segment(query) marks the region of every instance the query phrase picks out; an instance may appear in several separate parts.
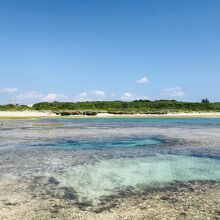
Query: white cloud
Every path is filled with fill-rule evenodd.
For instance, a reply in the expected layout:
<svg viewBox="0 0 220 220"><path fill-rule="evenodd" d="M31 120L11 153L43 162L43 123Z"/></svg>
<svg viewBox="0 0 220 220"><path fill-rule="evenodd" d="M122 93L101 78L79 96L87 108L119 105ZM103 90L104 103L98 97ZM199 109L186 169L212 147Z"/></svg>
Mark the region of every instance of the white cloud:
<svg viewBox="0 0 220 220"><path fill-rule="evenodd" d="M140 78L140 79L135 82L139 84L144 84L149 82L149 79L147 77L144 77Z"/></svg>
<svg viewBox="0 0 220 220"><path fill-rule="evenodd" d="M78 97L84 98L88 97L88 93L87 92L83 92L79 94Z"/></svg>
<svg viewBox="0 0 220 220"><path fill-rule="evenodd" d="M112 92L114 93L111 93L110 97L113 98L117 97L116 96L116 93Z"/></svg>
<svg viewBox="0 0 220 220"><path fill-rule="evenodd" d="M183 87L173 87L171 88L166 88L162 91L161 95L165 96L176 97L182 97L186 94L185 93L182 88Z"/></svg>
<svg viewBox="0 0 220 220"><path fill-rule="evenodd" d="M97 101L112 100L114 99L128 101L144 99L148 99L148 97L146 96L139 96L134 93L128 92L128 91L124 93L121 97L116 95L118 94L114 93L112 93L106 94L106 92L98 89L99 90L95 90L87 91L82 92L71 99L66 96L56 93L50 93L44 94L46 93L40 93L36 91L28 91L17 95L13 97L13 101L17 103L26 103L26 104L39 102L43 102L64 101L72 101L76 102L91 101Z"/></svg>
<svg viewBox="0 0 220 220"><path fill-rule="evenodd" d="M89 99L88 93L87 92L83 92L75 96L73 101L77 102L80 101L88 101Z"/></svg>
<svg viewBox="0 0 220 220"><path fill-rule="evenodd" d="M92 91L92 95L93 94L98 97L104 97L106 95L104 91L100 90L94 90L96 91Z"/></svg>
<svg viewBox="0 0 220 220"><path fill-rule="evenodd" d="M86 91L79 94L74 97L73 101L76 102L93 101L99 101L110 100L114 99L126 101L140 100L141 99L143 100L150 99L146 96L139 96L134 93L128 92L128 91L124 93L121 97L118 97L116 93L110 93L109 95L104 92L105 91L99 90L93 90L91 91Z"/></svg>
<svg viewBox="0 0 220 220"><path fill-rule="evenodd" d="M59 94L54 93L50 93L42 97L41 101L46 102L51 102L60 100L63 96Z"/></svg>
<svg viewBox="0 0 220 220"><path fill-rule="evenodd" d="M133 98L135 95L129 92L125 92L121 98L121 99L125 100L129 100L133 99Z"/></svg>
<svg viewBox="0 0 220 220"><path fill-rule="evenodd" d="M100 90L94 90L90 91L86 92L86 91L79 94L74 97L74 101L76 102L85 101L93 101L98 100L100 101L105 99L106 97L106 93L104 91Z"/></svg>
<svg viewBox="0 0 220 220"><path fill-rule="evenodd" d="M27 92L26 92L16 96L16 98L20 100L31 99L39 99L43 98L43 94L41 94L35 91L29 91Z"/></svg>
<svg viewBox="0 0 220 220"><path fill-rule="evenodd" d="M121 100L128 101L139 100L143 99L142 100L148 99L148 97L146 96L138 96L135 94L128 92L126 92L122 95Z"/></svg>
<svg viewBox="0 0 220 220"><path fill-rule="evenodd" d="M0 93L10 94L14 93L18 91L18 88L2 88L4 89L0 89Z"/></svg>
<svg viewBox="0 0 220 220"><path fill-rule="evenodd" d="M66 97L61 94L51 93L45 94L39 93L36 91L30 91L26 92L16 96L15 99L16 100L22 101L30 103L38 101L47 102L51 102L61 100L65 98Z"/></svg>

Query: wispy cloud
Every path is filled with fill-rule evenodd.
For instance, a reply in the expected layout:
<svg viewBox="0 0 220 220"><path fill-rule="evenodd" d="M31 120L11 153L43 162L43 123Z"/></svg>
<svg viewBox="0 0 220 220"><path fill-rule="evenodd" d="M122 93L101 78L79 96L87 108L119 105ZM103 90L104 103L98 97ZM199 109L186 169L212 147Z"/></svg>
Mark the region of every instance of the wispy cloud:
<svg viewBox="0 0 220 220"><path fill-rule="evenodd" d="M136 81L137 84L144 84L149 82L149 79L145 76L141 78Z"/></svg>
<svg viewBox="0 0 220 220"><path fill-rule="evenodd" d="M121 100L128 101L139 100L144 99L142 100L147 99L149 98L146 96L139 96L133 93L129 92L126 92L122 95Z"/></svg>
<svg viewBox="0 0 220 220"><path fill-rule="evenodd" d="M186 94L185 93L182 88L183 87L173 87L171 88L165 88L161 93L161 95L165 96L174 97L182 97Z"/></svg>
<svg viewBox="0 0 220 220"><path fill-rule="evenodd" d="M45 102L49 102L58 101L63 99L66 97L63 95L54 93L50 93L45 95L41 98L41 101Z"/></svg>
<svg viewBox="0 0 220 220"><path fill-rule="evenodd" d="M94 90L96 91L92 91L91 94L98 97L103 97L107 94L103 91L101 90Z"/></svg>
<svg viewBox="0 0 220 220"><path fill-rule="evenodd" d="M125 92L122 96L121 99L124 100L132 100L135 96L135 95L129 92Z"/></svg>
<svg viewBox="0 0 220 220"><path fill-rule="evenodd" d="M35 91L27 91L29 92L25 92L16 96L15 98L20 99L18 100L33 99L41 99L43 96L43 94L41 94Z"/></svg>
<svg viewBox="0 0 220 220"><path fill-rule="evenodd" d="M111 98L115 98L116 97L116 93L114 92L113 91L110 95Z"/></svg>
<svg viewBox="0 0 220 220"><path fill-rule="evenodd" d="M36 91L29 91L18 95L15 97L14 98L15 100L20 101L27 103L33 103L37 101L48 102L59 101L65 98L65 96L61 94L53 93L43 94Z"/></svg>
<svg viewBox="0 0 220 220"><path fill-rule="evenodd" d="M98 89L94 90L86 91L80 93L71 98L70 96L66 96L62 94L52 92L50 93L43 93L36 91L27 91L22 93L18 93L14 94L15 92L20 90L14 88L5 88L3 93L11 94L10 97L12 103L26 104L30 104L39 102L43 102L64 101L72 101L74 102L91 101L119 100L128 101L144 99L148 99L148 97L146 96L140 96L134 93L128 91L126 92L122 95L117 94L114 92L107 93L103 90ZM3 89L0 90L3 91Z"/></svg>
<svg viewBox="0 0 220 220"><path fill-rule="evenodd" d="M77 102L78 101L88 101L89 100L89 96L87 92L83 92L79 94L74 97L73 101Z"/></svg>
<svg viewBox="0 0 220 220"><path fill-rule="evenodd" d="M89 101L98 100L100 101L105 99L106 98L106 94L105 91L101 90L94 90L90 91L85 91L75 96L74 99L75 102L82 101Z"/></svg>
<svg viewBox="0 0 220 220"><path fill-rule="evenodd" d="M0 89L0 93L8 94L12 94L18 91L18 88L14 88L12 87L10 88L9 86L8 88L4 88Z"/></svg>

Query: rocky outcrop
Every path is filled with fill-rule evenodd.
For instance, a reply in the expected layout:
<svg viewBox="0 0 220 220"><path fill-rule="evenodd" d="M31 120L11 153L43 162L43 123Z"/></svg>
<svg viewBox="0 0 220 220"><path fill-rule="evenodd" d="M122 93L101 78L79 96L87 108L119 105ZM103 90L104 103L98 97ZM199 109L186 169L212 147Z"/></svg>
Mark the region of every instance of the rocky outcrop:
<svg viewBox="0 0 220 220"><path fill-rule="evenodd" d="M56 110L58 111L53 111L53 113L54 113L61 116L68 116L81 115L92 116L96 116L98 112L89 110L84 110L86 111L80 110L81 111L73 110Z"/></svg>

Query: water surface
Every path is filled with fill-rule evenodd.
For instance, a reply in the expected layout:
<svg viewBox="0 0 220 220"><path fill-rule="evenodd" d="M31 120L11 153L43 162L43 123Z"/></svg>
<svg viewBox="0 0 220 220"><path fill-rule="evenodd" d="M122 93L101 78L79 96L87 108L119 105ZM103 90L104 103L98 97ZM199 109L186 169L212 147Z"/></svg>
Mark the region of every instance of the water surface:
<svg viewBox="0 0 220 220"><path fill-rule="evenodd" d="M160 187L176 181L213 180L220 181L220 119L185 119L127 118L121 119L117 118L99 119L95 118L81 119L60 118L58 119L23 120L1 120L0 137L0 166L1 182L8 176L31 178L38 176L44 177L48 179L52 177L56 179L58 184L56 190L66 187L71 187L76 194L79 200L89 200L94 201L104 196L115 194L131 186L137 190L144 187Z"/></svg>

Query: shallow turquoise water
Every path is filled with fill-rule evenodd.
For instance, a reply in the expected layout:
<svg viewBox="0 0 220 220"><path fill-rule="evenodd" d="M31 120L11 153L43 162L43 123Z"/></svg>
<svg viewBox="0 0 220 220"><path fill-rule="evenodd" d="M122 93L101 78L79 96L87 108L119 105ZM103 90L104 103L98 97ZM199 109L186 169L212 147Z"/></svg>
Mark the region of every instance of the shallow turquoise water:
<svg viewBox="0 0 220 220"><path fill-rule="evenodd" d="M109 126L109 123L118 123L118 126L123 123L129 124L130 123L140 123L141 125L146 124L154 124L154 125L158 124L163 125L180 124L185 125L189 124L196 125L220 125L220 118L77 118L60 118L56 119L49 119L52 121L73 122L86 123L90 123L92 122L93 124L98 123L104 123ZM44 120L49 120L47 119L46 119Z"/></svg>
<svg viewBox="0 0 220 220"><path fill-rule="evenodd" d="M0 176L7 175L27 177L39 176L54 177L59 181L58 189L64 187L72 187L77 194L80 200L95 200L107 195L114 194L129 187L133 187L137 190L143 187L153 187L164 186L175 181L212 180L216 180L220 181L220 119L210 119L192 118L188 119L124 118L108 118L100 119L94 118L82 119L60 118L58 119L43 119L35 121L31 120L14 120L0 121L3 125L0 129ZM44 126L55 123L55 126Z"/></svg>
<svg viewBox="0 0 220 220"><path fill-rule="evenodd" d="M101 149L122 148L129 148L142 147L146 147L152 145L157 145L162 144L162 140L156 139L151 138L151 139L123 139L118 138L116 139L111 139L91 140L60 140L53 142L54 141L47 143L40 143L33 145L27 145L27 147L44 148L54 149L61 150L80 150L87 149L85 150L92 149Z"/></svg>
<svg viewBox="0 0 220 220"><path fill-rule="evenodd" d="M78 194L80 200L84 198L91 200L97 199L99 197L111 194L127 187L137 187L135 188L145 187L166 186L166 184L176 181L210 180L220 180L220 160L187 156L172 155L164 154L160 154L148 157L132 158L121 158L106 160L101 160L93 164L73 167L68 169L62 174L53 174L60 181L63 186L73 187Z"/></svg>

